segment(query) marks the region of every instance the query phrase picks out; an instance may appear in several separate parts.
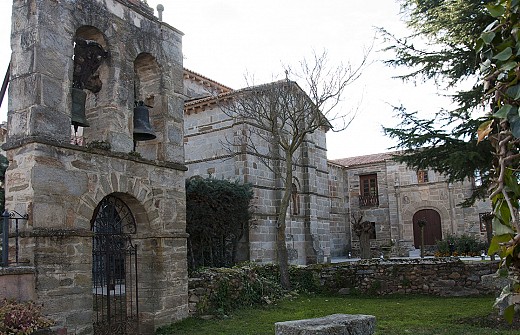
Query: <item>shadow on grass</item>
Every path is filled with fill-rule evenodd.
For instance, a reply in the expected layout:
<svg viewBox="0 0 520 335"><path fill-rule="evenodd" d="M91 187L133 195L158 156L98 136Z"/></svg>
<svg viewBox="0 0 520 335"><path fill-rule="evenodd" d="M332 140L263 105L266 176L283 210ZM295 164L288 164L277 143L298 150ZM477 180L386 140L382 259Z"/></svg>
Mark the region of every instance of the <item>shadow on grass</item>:
<svg viewBox="0 0 520 335"><path fill-rule="evenodd" d="M341 297L302 295L292 299L287 299L268 306L240 309L229 315L216 316L209 320L205 320L198 318L191 318L164 328L160 329L157 334L196 335L274 335L274 322L302 319L314 318L336 313L353 314L366 314L376 316L376 335L400 335L404 334L425 335L491 335L515 335L520 333L520 328L518 322L510 325L496 316L496 311L492 308L494 297L465 297L451 298L416 296L395 296L379 297L349 296Z"/></svg>

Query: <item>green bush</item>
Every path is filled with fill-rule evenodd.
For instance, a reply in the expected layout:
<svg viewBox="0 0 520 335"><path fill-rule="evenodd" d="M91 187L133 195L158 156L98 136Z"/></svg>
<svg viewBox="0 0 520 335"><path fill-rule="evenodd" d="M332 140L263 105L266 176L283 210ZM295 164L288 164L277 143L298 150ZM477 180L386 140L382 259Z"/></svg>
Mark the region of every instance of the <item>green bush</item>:
<svg viewBox="0 0 520 335"><path fill-rule="evenodd" d="M209 178L193 177L186 181L186 230L189 235L188 240L188 268L190 272L202 267L230 267L235 265L239 241L243 235L247 234L249 222L251 218L250 203L253 197L252 185Z"/></svg>
<svg viewBox="0 0 520 335"><path fill-rule="evenodd" d="M197 310L199 314L212 313L223 315L239 307L256 305L269 304L284 296L285 292L279 283L278 272L275 266L269 265L264 266L251 263L240 267L212 269L201 269L196 272L196 276L212 281L214 289L208 300L200 301L197 306Z"/></svg>
<svg viewBox="0 0 520 335"><path fill-rule="evenodd" d="M313 293L322 292L323 290L321 285L317 274L313 271L309 271L296 266L291 266L289 269L290 276L292 285L294 289L300 292Z"/></svg>
<svg viewBox="0 0 520 335"><path fill-rule="evenodd" d="M444 239L436 243L437 249L436 256L475 256L480 255L482 250L487 250L488 248L487 244L481 241L475 237L463 234L462 236L449 235ZM453 252L449 249L452 244Z"/></svg>
<svg viewBox="0 0 520 335"><path fill-rule="evenodd" d="M41 315L41 308L32 302L18 302L11 300L4 299L0 304L0 334L28 335L39 329L46 328L53 325L52 321L45 318Z"/></svg>

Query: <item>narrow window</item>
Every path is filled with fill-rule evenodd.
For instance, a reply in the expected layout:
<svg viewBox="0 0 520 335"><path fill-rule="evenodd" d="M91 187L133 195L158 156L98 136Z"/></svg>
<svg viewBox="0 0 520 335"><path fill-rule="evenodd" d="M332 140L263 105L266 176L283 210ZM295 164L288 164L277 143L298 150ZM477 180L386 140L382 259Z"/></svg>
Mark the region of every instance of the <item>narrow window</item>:
<svg viewBox="0 0 520 335"><path fill-rule="evenodd" d="M429 181L428 178L428 171L424 170L419 170L418 172L417 170L417 175L418 183L427 183Z"/></svg>
<svg viewBox="0 0 520 335"><path fill-rule="evenodd" d="M293 183L292 186L292 191L291 195L292 203L292 214L295 215L299 215L300 212L299 207L299 199L297 186Z"/></svg>
<svg viewBox="0 0 520 335"><path fill-rule="evenodd" d="M370 235L369 239L371 239L375 240L376 238L376 226L375 222L370 222L372 226L370 233Z"/></svg>

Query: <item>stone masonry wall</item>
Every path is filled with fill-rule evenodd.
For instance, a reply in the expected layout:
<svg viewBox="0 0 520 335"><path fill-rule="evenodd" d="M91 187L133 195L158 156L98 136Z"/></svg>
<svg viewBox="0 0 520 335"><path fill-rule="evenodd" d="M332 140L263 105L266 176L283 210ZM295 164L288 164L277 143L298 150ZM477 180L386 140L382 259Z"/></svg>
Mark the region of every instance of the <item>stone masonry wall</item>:
<svg viewBox="0 0 520 335"><path fill-rule="evenodd" d="M206 99L201 99L200 103L188 102L185 109L185 132L184 139L186 155L187 177L197 176L230 179L252 184L254 192L253 209L253 218L246 243L248 244L248 255L239 255L240 259L263 263L276 261L276 215L278 210L280 194L280 185L275 180L273 171L265 165L270 163L264 158L270 154L268 143L262 138L246 129L251 125L236 122L228 117L219 106ZM328 262L330 258L330 201L329 197L325 129L319 129L310 135L295 154L292 183L297 187L297 211L292 198L287 214L286 238L290 262L294 264L306 264L318 262ZM249 136L248 141L255 143L255 150L247 150L246 145L235 145L241 143L245 135ZM185 77L185 81L191 88L195 84Z"/></svg>
<svg viewBox="0 0 520 335"><path fill-rule="evenodd" d="M328 183L330 199L330 239L331 257L346 256L351 249L351 234L346 204L347 198L346 189L347 184L345 180L345 175L343 167L333 164L329 164L328 168L329 172L329 178Z"/></svg>
<svg viewBox="0 0 520 335"><path fill-rule="evenodd" d="M139 334L153 334L157 327L185 317L187 313L187 279L186 252L183 126L183 79L182 33L153 16L153 10L140 0L84 0L66 1L44 0L32 1L14 0L11 39L12 52L9 91L8 134L4 148L10 163L6 176L6 209L30 216L27 222L21 229L21 260L34 267L36 302L44 304L43 313L79 334L92 334L95 315L93 300L93 229L98 206L107 196L117 198L129 208L137 227L131 241L136 245L139 298ZM103 52L101 64L94 73L86 73L96 84L96 90L84 84L79 87L86 94L85 117L91 127L83 128L84 143L109 145L110 149L105 151L71 144L72 87L77 70L89 69L76 54L75 45L81 45L81 40L93 41ZM157 138L146 142L134 143L134 108L136 99L150 103L150 121Z"/></svg>
<svg viewBox="0 0 520 335"><path fill-rule="evenodd" d="M495 273L498 268L498 262L466 262L455 259L413 259L411 260L370 260L353 263L347 263L337 264L321 268L309 268L324 290L332 293L347 294L356 292L366 294L386 295L391 294L422 294L440 296L466 296L497 293L487 286L481 285L481 276Z"/></svg>
<svg viewBox="0 0 520 335"><path fill-rule="evenodd" d="M76 328L79 333L87 333L92 315L92 242L91 221L96 205L108 194L115 194L127 203L136 219L137 233L131 239L138 249L138 261L140 300L140 318L146 325L160 325L185 317L187 312L187 285L184 182L182 166L159 164L138 160L128 155L87 149L70 145L59 147L33 143L22 148L7 150L12 169L16 168L18 178L8 178L6 186L10 208L23 212L22 208L28 208L29 219L26 226L20 227L20 258L25 264L35 265L37 301L44 302L44 313L66 326ZM22 192L12 192L13 189L32 190L37 201L28 202ZM35 169L22 169L21 161ZM30 152L40 152L35 158Z"/></svg>
<svg viewBox="0 0 520 335"><path fill-rule="evenodd" d="M350 214L363 215L363 219L375 223L376 233L376 239L371 241L372 248L379 253L379 249L392 247L393 255L408 256L408 251L414 249L414 241L413 218L414 214L421 210L432 210L439 213L442 233L442 238L452 235L468 234L483 239L486 233L480 230L479 214L491 210L488 202L478 202L470 208L463 208L459 205L471 194L472 185L470 181L448 183L446 177L432 171L427 171L428 181L420 184L417 178L417 171L409 169L404 165L387 158L380 161L344 167L345 180L347 191L346 212ZM358 198L360 194L360 176L370 174L377 174L378 198L379 202L377 206L360 207ZM354 235L352 239L353 255L359 248L358 238Z"/></svg>
<svg viewBox="0 0 520 335"><path fill-rule="evenodd" d="M458 259L442 258L437 259L391 260L382 261L377 259L365 261L323 265L312 265L304 267L295 267L291 269L291 281L295 287L302 287L311 291L342 295L355 294L388 295L393 294L418 294L440 296L470 296L496 294L496 289L482 283L481 277L495 273L498 267L498 262L464 262ZM203 314L219 308L212 303L229 299L239 305L243 291L259 285L258 273L267 273L274 277L277 271L276 266L268 265L266 269L261 270L257 273L248 268L220 269L208 269L197 276L189 279L189 306L191 315ZM226 292L232 295L227 297Z"/></svg>

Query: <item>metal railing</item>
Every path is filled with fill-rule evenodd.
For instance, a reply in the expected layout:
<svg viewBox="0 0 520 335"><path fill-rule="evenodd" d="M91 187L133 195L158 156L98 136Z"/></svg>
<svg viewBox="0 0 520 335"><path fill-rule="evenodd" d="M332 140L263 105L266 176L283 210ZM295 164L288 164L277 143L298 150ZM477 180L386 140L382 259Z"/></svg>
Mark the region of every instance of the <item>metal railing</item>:
<svg viewBox="0 0 520 335"><path fill-rule="evenodd" d="M15 263L19 263L19 226L21 220L26 221L28 220L28 214L22 215L15 211L9 212L6 210L2 215L2 232L1 236L2 244L2 259L1 266L5 267L9 266L10 262L9 257L10 247L14 247L15 254L14 259ZM14 239L14 246L10 243L10 239ZM11 224L13 227L14 231L11 232Z"/></svg>
<svg viewBox="0 0 520 335"><path fill-rule="evenodd" d="M379 200L378 195L360 195L359 198L359 207L375 207L379 206Z"/></svg>

